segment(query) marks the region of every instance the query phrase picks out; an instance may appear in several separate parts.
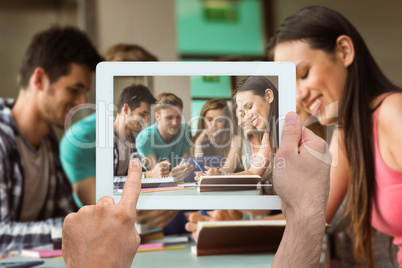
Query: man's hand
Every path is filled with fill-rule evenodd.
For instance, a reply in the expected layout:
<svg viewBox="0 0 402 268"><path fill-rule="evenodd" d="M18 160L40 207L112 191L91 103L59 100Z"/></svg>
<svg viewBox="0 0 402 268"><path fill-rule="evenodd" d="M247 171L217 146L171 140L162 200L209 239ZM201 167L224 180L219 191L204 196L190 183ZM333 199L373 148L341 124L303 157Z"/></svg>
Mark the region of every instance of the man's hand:
<svg viewBox="0 0 402 268"><path fill-rule="evenodd" d="M163 228L171 222L176 216L178 212L179 211L171 210L141 210L137 211L137 217L136 222L142 224L146 224L148 229L154 229Z"/></svg>
<svg viewBox="0 0 402 268"><path fill-rule="evenodd" d="M136 206L139 197L141 186L141 162L137 159L133 159L130 163L127 179L120 202L115 205L112 197L104 197L99 200L96 205L86 206L82 207L78 212L69 214L65 219L62 234L62 247L64 259L67 267L130 267L132 263L140 242L140 238L135 228Z"/></svg>
<svg viewBox="0 0 402 268"><path fill-rule="evenodd" d="M159 178L168 176L170 172L170 168L168 167L172 164L168 161L166 160L161 162L160 162L151 170L146 172L146 177L149 178Z"/></svg>
<svg viewBox="0 0 402 268"><path fill-rule="evenodd" d="M286 118L282 134L282 141L275 157L273 178L276 191L281 199L281 206L287 222L284 234L280 245L275 256L272 267L318 267L320 258L320 254L322 247L322 241L325 230L325 214L329 192L329 182L330 162L331 156L324 141L306 128L301 128L299 118L296 113L289 113Z"/></svg>
<svg viewBox="0 0 402 268"><path fill-rule="evenodd" d="M199 181L201 176L208 176L217 175L221 175L222 173L219 169L207 166L205 166L206 172L207 173L200 172L196 172L194 180Z"/></svg>
<svg viewBox="0 0 402 268"><path fill-rule="evenodd" d="M324 217L329 193L329 175L331 154L329 153L327 143L306 128L301 128L298 116L294 113L290 113L286 118L286 122L282 134L282 141L275 157L273 178L275 188L281 200L282 211L287 219L290 214L310 214L315 215L323 213ZM291 120L289 124L288 120Z"/></svg>
<svg viewBox="0 0 402 268"><path fill-rule="evenodd" d="M185 163L181 163L172 169L170 173L170 176L174 177L177 180L182 180L187 177L194 168L195 167L191 164L187 162Z"/></svg>

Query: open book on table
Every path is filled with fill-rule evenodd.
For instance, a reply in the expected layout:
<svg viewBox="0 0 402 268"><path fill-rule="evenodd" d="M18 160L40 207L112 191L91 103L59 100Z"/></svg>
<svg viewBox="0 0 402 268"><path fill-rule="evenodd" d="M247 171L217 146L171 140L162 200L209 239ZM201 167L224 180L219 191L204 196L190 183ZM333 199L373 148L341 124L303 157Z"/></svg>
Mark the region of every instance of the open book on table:
<svg viewBox="0 0 402 268"><path fill-rule="evenodd" d="M197 237L197 245L192 248L192 253L197 256L210 255L236 254L245 253L261 253L276 252L282 238L286 223L286 220L253 220L251 221L216 221L198 222L196 237Z"/></svg>
<svg viewBox="0 0 402 268"><path fill-rule="evenodd" d="M257 186L261 179L261 177L257 175L215 175L213 176L200 176L200 181L198 182L199 186L198 190L201 192L220 191L229 191L252 190L257 190Z"/></svg>

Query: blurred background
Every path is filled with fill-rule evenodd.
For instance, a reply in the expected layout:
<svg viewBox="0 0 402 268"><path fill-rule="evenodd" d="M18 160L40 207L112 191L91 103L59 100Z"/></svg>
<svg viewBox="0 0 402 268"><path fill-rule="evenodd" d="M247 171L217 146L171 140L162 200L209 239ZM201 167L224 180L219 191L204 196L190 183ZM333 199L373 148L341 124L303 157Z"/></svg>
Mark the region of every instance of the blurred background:
<svg viewBox="0 0 402 268"><path fill-rule="evenodd" d="M322 5L330 7L340 12L352 22L362 35L378 63L388 77L398 85L402 86L402 36L400 28L402 24L402 1L346 0L331 1L303 0L122 0L0 0L0 97L16 97L19 89L16 82L17 75L23 54L33 34L56 24L77 26L87 33L97 49L102 53L110 46L119 43L134 43L142 46L163 61L196 60L266 60L265 47L271 35L286 17L308 5ZM205 99L212 97L229 98L232 90L229 81L216 81L212 76L202 83L215 83L214 95L209 97L211 91L175 89L171 90L182 98L185 104L192 103L192 107L201 106ZM185 105L184 110L185 115L198 113L189 105ZM95 102L95 89L89 94L89 102ZM153 93L157 94L164 89L155 84Z"/></svg>

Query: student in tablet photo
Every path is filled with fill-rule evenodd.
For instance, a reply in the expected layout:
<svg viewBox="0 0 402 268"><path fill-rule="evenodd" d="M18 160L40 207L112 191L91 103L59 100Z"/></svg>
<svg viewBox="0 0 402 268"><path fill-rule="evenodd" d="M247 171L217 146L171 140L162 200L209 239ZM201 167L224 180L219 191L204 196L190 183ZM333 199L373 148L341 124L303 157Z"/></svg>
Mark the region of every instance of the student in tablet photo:
<svg viewBox="0 0 402 268"><path fill-rule="evenodd" d="M139 158L136 146L136 139L133 133L139 133L143 128L147 127L152 106L156 100L146 86L138 84L133 84L123 89L123 90L119 97L117 104L117 114L113 123L114 139L114 176L126 176L128 171L128 164L132 158ZM162 177L168 175L168 169L164 168L159 168L160 166L156 165L154 169L144 173L145 177Z"/></svg>
<svg viewBox="0 0 402 268"><path fill-rule="evenodd" d="M239 175L243 174L248 175L259 175L265 180L272 183L272 166L270 166L271 160L273 156L271 148L276 148L277 144L276 138L277 134L276 122L278 117L278 93L276 87L267 78L260 76L250 77L242 81L235 90L233 98L235 101L234 107L236 111L238 119L238 124L243 128L245 132L252 135L253 142L252 147L255 153L250 156L250 167L246 170L234 174ZM198 212L191 213L189 217L189 221L186 225L187 230L195 233L197 229L197 225L198 221L213 220L234 220L249 219L255 216L261 217L269 214L269 211L264 211L260 213L241 211L232 211L214 211L211 215L211 217L205 216ZM208 167L207 175L222 175L222 172L218 169ZM198 171L196 175L196 181L203 173Z"/></svg>
<svg viewBox="0 0 402 268"><path fill-rule="evenodd" d="M388 249L388 242L377 242L377 230L393 236L393 242L399 247L398 258L399 266L402 266L402 226L400 222L402 215L402 135L402 91L385 76L378 66L359 33L349 21L336 11L325 7L308 7L287 18L279 28L269 45L270 54L275 61L292 61L296 64L297 98L302 102L303 108L311 114L317 116L323 125L338 123L331 140L330 149L338 163L331 168L331 185L326 218L329 223L346 196L346 206L344 214L350 219L346 231L355 234L352 238L354 242L354 255L357 263L369 267L387 263L392 266L389 257L384 259L374 258L381 249Z"/></svg>
<svg viewBox="0 0 402 268"><path fill-rule="evenodd" d="M243 120L250 124L262 133L261 144L257 154L254 156L253 163L248 170L236 173L239 175L258 175L272 182L272 168L268 168L271 162L273 156L272 152L277 148L277 126L276 126L278 115L278 92L274 84L265 77L261 76L251 76L240 83L236 89L234 96L237 108L237 112L240 116L239 123ZM206 175L221 175L222 171L216 168L206 167L207 170ZM196 179L204 173L197 172Z"/></svg>
<svg viewBox="0 0 402 268"><path fill-rule="evenodd" d="M286 228L279 247L276 253L271 267L318 267L322 250L322 242L325 230L325 211L327 203L329 188L329 166L326 161L312 156L306 147L322 154L324 158L330 158L325 141L320 138L307 129L302 129L297 114L289 113L285 120L282 136L282 143L275 157L286 163L286 168L280 167L274 167L274 181L278 194L281 199L281 208L287 219ZM83 267L130 267L140 243L140 239L135 227L137 201L140 193L141 164L137 159L133 159L129 167L128 178L120 202L115 205L112 197L102 197L95 206L87 206L67 216L64 224L62 246L64 260L68 268ZM301 187L305 191L300 191Z"/></svg>
<svg viewBox="0 0 402 268"><path fill-rule="evenodd" d="M251 168L253 155L256 155L261 146L263 134L264 133L259 131L239 113L235 102L233 102L233 109L234 113L237 113L235 119L236 124L241 128L239 136L241 136L242 140L242 164L245 171Z"/></svg>
<svg viewBox="0 0 402 268"><path fill-rule="evenodd" d="M236 134L237 130L230 109L226 100L220 99L210 99L202 107L198 123L197 134L193 137L190 152L193 157L214 156L220 155L223 156L220 171L227 173L232 173L242 168L241 165L241 148L242 142L239 135Z"/></svg>
<svg viewBox="0 0 402 268"><path fill-rule="evenodd" d="M137 146L138 152L146 169L151 170L161 162L169 162L171 171L167 175L173 176L179 181L183 180L193 169L193 165L189 163L181 163L181 159L189 156L191 136L190 128L186 123L182 123L182 113L183 103L181 99L172 93L162 93L157 96L155 106L155 111L154 115L157 122L142 131L137 137Z"/></svg>

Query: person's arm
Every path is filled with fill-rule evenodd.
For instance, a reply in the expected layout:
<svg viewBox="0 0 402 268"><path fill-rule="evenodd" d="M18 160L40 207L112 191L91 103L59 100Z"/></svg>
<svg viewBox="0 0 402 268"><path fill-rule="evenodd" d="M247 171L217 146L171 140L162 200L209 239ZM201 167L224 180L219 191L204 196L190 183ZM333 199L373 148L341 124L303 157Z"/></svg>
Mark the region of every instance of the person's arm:
<svg viewBox="0 0 402 268"><path fill-rule="evenodd" d="M188 176L194 168L194 165L189 163L190 162L183 163L183 159L178 166L173 167L169 175L173 177L175 177L176 180L182 180ZM189 150L182 154L182 160L183 158L187 158L190 156L190 152Z"/></svg>
<svg viewBox="0 0 402 268"><path fill-rule="evenodd" d="M251 167L246 171L235 173L238 175L258 175L262 177L264 174L270 163L271 148L269 144L269 133L264 133L258 152L254 156L251 163Z"/></svg>
<svg viewBox="0 0 402 268"><path fill-rule="evenodd" d="M262 144L261 144L257 154L253 157L251 166L248 170L235 173L237 175L258 175L262 177L268 167L270 162L270 158L271 150L269 143L269 134L266 132L263 136L262 140ZM208 175L220 175L222 171L212 168L208 167L207 170L209 170L205 173ZM201 174L200 172L200 174L196 174L196 178L198 179Z"/></svg>
<svg viewBox="0 0 402 268"><path fill-rule="evenodd" d="M147 178L159 178L168 176L170 172L170 165L171 165L168 160L166 160L156 164L152 170L149 170L145 172L144 171L146 179Z"/></svg>
<svg viewBox="0 0 402 268"><path fill-rule="evenodd" d="M230 145L231 147L227 156L224 163L222 163L222 167L218 170L228 173L232 173L236 170L237 166L240 162L241 156L241 139L239 135L235 135L232 140Z"/></svg>
<svg viewBox="0 0 402 268"><path fill-rule="evenodd" d="M250 213L254 216L259 216L266 215L271 211L265 210L256 210L252 211L240 210L213 210L215 211L208 212L210 216L205 216L200 212L196 212L190 213L188 222L185 227L187 231L192 232L193 237L196 242L197 236L197 230L198 222L205 221L229 221L244 220L244 213Z"/></svg>
<svg viewBox="0 0 402 268"><path fill-rule="evenodd" d="M201 133L197 138L194 143L194 157L203 157L204 155L203 149L202 147L204 142L206 142L209 138L209 133L208 129L204 129Z"/></svg>
<svg viewBox="0 0 402 268"><path fill-rule="evenodd" d="M63 169L72 185L73 191L80 200L83 205L91 205L96 203L96 151L94 147L80 147L72 143L71 138L73 131L65 133L59 145L60 149L59 156L60 154L60 159ZM90 137L94 136L95 128L89 128L82 130L77 130L78 135L77 138L82 136L84 137L88 136ZM115 170L117 167L117 155L116 148L114 148L114 160ZM83 144L89 145L89 140Z"/></svg>
<svg viewBox="0 0 402 268"><path fill-rule="evenodd" d="M325 231L325 215L329 192L329 178L331 155L327 149L326 142L314 134L309 130L305 128L301 129L300 121L296 113L289 113L286 118L282 134L282 142L275 157L274 173L273 176L276 190L281 200L281 208L287 222L285 231L271 267L317 267L319 263L322 241Z"/></svg>
<svg viewBox="0 0 402 268"><path fill-rule="evenodd" d="M401 122L402 122L402 93L394 93L387 97L384 101L381 107L378 120L378 140L380 151L381 156L386 165L392 169L398 172L402 172L402 137L401 139L402 126Z"/></svg>
<svg viewBox="0 0 402 268"><path fill-rule="evenodd" d="M158 163L157 160L156 156L153 153L152 155L148 155L144 157L141 158L141 160L144 164L145 168L149 171L150 171L155 168Z"/></svg>
<svg viewBox="0 0 402 268"><path fill-rule="evenodd" d="M163 228L171 222L176 216L178 212L177 210L139 210L138 209L137 214L136 222L142 224L146 224L148 229L150 230L154 229Z"/></svg>
<svg viewBox="0 0 402 268"><path fill-rule="evenodd" d="M142 167L139 159L133 159L130 163L127 179L120 202L115 205L112 197L104 197L99 200L96 205L83 207L76 213L69 214L65 219L62 234L62 248L64 260L67 268L84 267L130 267L134 258L140 242L140 238L135 227L136 211L136 205L139 197L141 186L141 174Z"/></svg>
<svg viewBox="0 0 402 268"><path fill-rule="evenodd" d="M74 183L72 185L73 192L75 192L77 196L83 205L92 205L96 203L96 178L97 177L93 176L91 177L85 178Z"/></svg>

